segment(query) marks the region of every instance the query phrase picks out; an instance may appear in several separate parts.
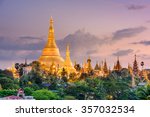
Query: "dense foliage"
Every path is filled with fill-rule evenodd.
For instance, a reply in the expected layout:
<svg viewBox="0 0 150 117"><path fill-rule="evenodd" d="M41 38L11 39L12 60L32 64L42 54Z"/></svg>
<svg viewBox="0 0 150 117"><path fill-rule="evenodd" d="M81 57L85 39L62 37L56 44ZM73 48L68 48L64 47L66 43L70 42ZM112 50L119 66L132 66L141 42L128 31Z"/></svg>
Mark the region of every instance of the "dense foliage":
<svg viewBox="0 0 150 117"><path fill-rule="evenodd" d="M17 91L15 90L0 90L0 97L4 97L12 95L17 95Z"/></svg>
<svg viewBox="0 0 150 117"><path fill-rule="evenodd" d="M32 96L37 100L54 100L59 99L59 96L55 93L51 91L44 89L40 89L42 90L38 90L34 92L33 92Z"/></svg>
<svg viewBox="0 0 150 117"><path fill-rule="evenodd" d="M0 70L0 84L2 89L18 89L19 87L19 80L18 79L14 79L11 72L6 70L2 70L4 71Z"/></svg>
<svg viewBox="0 0 150 117"><path fill-rule="evenodd" d="M0 70L0 97L3 97L11 95L16 95L16 89L17 91L20 87L23 88L26 95L31 96L38 100L54 100L58 99L63 100L135 100L139 99L144 100L150 99L150 85L140 86L138 86L139 80L138 78L135 78L135 82L137 86L138 87L132 88L131 83L132 85L132 80L130 75L127 69L123 69L120 71L114 71L109 74L109 76L105 77L97 77L91 76L85 73L86 74L81 74L77 81L76 79L76 75L71 73L69 81L65 75L61 78L59 78L55 75L49 74L47 74L40 70L40 66L38 62L34 61L32 64L32 68L33 68L31 72L25 75L22 75L20 79L14 79L9 71L4 71Z"/></svg>

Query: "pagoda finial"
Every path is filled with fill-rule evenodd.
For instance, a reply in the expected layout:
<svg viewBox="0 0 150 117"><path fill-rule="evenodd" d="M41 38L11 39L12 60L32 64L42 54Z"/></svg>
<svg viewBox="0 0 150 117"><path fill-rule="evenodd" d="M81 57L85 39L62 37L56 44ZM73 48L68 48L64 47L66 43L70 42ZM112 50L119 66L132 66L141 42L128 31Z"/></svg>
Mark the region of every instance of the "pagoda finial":
<svg viewBox="0 0 150 117"><path fill-rule="evenodd" d="M67 44L66 49L66 57L70 59L70 49L69 44Z"/></svg>
<svg viewBox="0 0 150 117"><path fill-rule="evenodd" d="M53 27L53 21L54 23L52 16L50 18L50 29L54 30Z"/></svg>
<svg viewBox="0 0 150 117"><path fill-rule="evenodd" d="M104 66L107 65L106 58L105 58L104 62Z"/></svg>
<svg viewBox="0 0 150 117"><path fill-rule="evenodd" d="M70 46L68 42L66 49L66 52L69 52L70 50Z"/></svg>
<svg viewBox="0 0 150 117"><path fill-rule="evenodd" d="M135 55L135 61L136 59L136 53Z"/></svg>
<svg viewBox="0 0 150 117"><path fill-rule="evenodd" d="M54 31L53 20L51 16L50 18L50 24L48 36L48 41L46 45L46 47L50 47L49 48L51 47L53 48L57 48L57 46L55 40Z"/></svg>
<svg viewBox="0 0 150 117"><path fill-rule="evenodd" d="M50 23L53 23L53 19L51 15L50 19Z"/></svg>

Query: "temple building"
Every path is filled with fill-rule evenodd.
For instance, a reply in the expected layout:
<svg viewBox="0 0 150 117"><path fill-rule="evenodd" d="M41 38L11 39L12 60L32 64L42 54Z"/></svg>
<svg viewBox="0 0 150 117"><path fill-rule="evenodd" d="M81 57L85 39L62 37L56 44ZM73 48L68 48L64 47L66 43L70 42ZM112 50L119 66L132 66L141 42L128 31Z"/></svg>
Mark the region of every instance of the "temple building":
<svg viewBox="0 0 150 117"><path fill-rule="evenodd" d="M106 77L109 75L110 71L110 69L108 69L107 63L105 59L104 63L102 60L101 64L98 64L98 61L95 66L94 71L95 76L99 76Z"/></svg>
<svg viewBox="0 0 150 117"><path fill-rule="evenodd" d="M85 59L82 67L82 72L87 73L91 73L93 70L91 63L91 61L90 56L87 60L86 62Z"/></svg>
<svg viewBox="0 0 150 117"><path fill-rule="evenodd" d="M46 70L49 70L51 65L54 64L58 67L62 67L64 63L64 59L62 58L60 54L59 49L56 44L55 39L54 33L53 20L51 16L50 21L50 25L48 35L48 40L42 52L42 55L40 56L38 61L43 65Z"/></svg>
<svg viewBox="0 0 150 117"><path fill-rule="evenodd" d="M91 63L91 61L90 56L87 60L87 64L86 69L87 73L90 73L93 69Z"/></svg>
<svg viewBox="0 0 150 117"><path fill-rule="evenodd" d="M59 49L56 44L54 33L53 19L51 17L50 20L50 24L48 36L48 40L42 52L42 55L40 56L38 61L41 63L41 68L45 70L54 75L62 76L62 72L66 74L65 76L69 76L70 73L76 72L76 70L72 64L70 56L70 50L69 45L67 45L66 50L66 56L65 61L61 56L59 50Z"/></svg>

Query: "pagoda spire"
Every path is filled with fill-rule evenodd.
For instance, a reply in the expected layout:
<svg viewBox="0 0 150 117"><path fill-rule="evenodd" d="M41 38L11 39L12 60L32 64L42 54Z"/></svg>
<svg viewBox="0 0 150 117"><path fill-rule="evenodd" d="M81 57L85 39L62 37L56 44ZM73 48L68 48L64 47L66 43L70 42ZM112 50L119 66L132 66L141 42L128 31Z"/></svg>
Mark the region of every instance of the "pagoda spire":
<svg viewBox="0 0 150 117"><path fill-rule="evenodd" d="M105 58L104 65L103 69L106 74L108 71L106 59Z"/></svg>
<svg viewBox="0 0 150 117"><path fill-rule="evenodd" d="M66 58L65 62L70 65L72 66L72 63L70 57L70 49L69 44L67 44L66 51Z"/></svg>
<svg viewBox="0 0 150 117"><path fill-rule="evenodd" d="M72 64L70 56L70 48L69 44L67 44L66 51L66 58L64 63L64 67L67 71L68 73L75 72L75 69Z"/></svg>
<svg viewBox="0 0 150 117"><path fill-rule="evenodd" d="M135 55L135 59L133 65L133 72L135 76L137 76L139 71L138 68L138 64L136 58L136 53Z"/></svg>
<svg viewBox="0 0 150 117"><path fill-rule="evenodd" d="M89 74L92 70L91 60L90 55L87 60L86 72L87 71Z"/></svg>
<svg viewBox="0 0 150 117"><path fill-rule="evenodd" d="M105 59L103 67L103 75L104 77L108 76L109 72L107 65L106 59Z"/></svg>
<svg viewBox="0 0 150 117"><path fill-rule="evenodd" d="M117 71L120 71L122 68L120 64L119 57L118 55L117 59L116 68Z"/></svg>
<svg viewBox="0 0 150 117"><path fill-rule="evenodd" d="M57 48L57 46L55 40L54 30L53 21L54 23L52 16L50 19L50 25L48 35L48 40L46 46L47 47L53 48Z"/></svg>
<svg viewBox="0 0 150 117"><path fill-rule="evenodd" d="M97 61L94 69L95 70L99 70L100 69Z"/></svg>

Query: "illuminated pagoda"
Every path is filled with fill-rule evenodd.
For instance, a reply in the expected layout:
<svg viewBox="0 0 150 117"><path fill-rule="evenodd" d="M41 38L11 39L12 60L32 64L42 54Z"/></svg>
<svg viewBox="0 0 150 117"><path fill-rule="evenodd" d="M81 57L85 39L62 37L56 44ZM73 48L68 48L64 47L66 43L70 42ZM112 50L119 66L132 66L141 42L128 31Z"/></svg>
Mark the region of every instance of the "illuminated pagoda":
<svg viewBox="0 0 150 117"><path fill-rule="evenodd" d="M99 76L100 72L100 68L98 63L97 61L94 69L95 75Z"/></svg>
<svg viewBox="0 0 150 117"><path fill-rule="evenodd" d="M69 45L67 45L66 50L66 57L64 62L64 66L63 67L68 73L69 74L76 71L71 61L70 56L70 52Z"/></svg>
<svg viewBox="0 0 150 117"><path fill-rule="evenodd" d="M105 77L109 75L109 70L108 69L106 60L105 60L103 68L103 76Z"/></svg>
<svg viewBox="0 0 150 117"><path fill-rule="evenodd" d="M116 64L114 66L114 70L119 71L123 68L122 67L119 60L119 58L118 56Z"/></svg>
<svg viewBox="0 0 150 117"><path fill-rule="evenodd" d="M91 61L90 56L87 60L86 68L86 72L89 73L91 73L93 69L91 63Z"/></svg>
<svg viewBox="0 0 150 117"><path fill-rule="evenodd" d="M49 70L52 64L54 64L58 67L59 67L63 66L64 60L61 56L59 50L59 49L56 44L55 39L54 33L53 20L51 16L50 21L50 25L48 35L48 40L42 52L42 54L39 58L39 62L44 66L45 66L45 69L48 70Z"/></svg>

